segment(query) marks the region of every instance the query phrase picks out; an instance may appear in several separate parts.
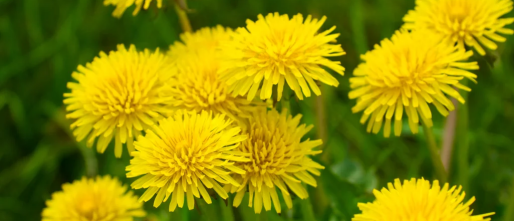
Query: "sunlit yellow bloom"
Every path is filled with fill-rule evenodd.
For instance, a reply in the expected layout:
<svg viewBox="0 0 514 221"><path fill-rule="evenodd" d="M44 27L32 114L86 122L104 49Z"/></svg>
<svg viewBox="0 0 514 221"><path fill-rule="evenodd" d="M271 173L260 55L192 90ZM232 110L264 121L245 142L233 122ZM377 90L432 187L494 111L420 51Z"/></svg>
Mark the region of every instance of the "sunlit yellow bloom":
<svg viewBox="0 0 514 221"><path fill-rule="evenodd" d="M479 68L477 62L465 62L474 52L460 50L455 46L442 42L438 37L422 32L410 33L406 31L399 31L390 39L385 39L371 51L361 56L364 62L357 67L354 72L355 77L350 78L350 86L353 90L348 94L351 99L357 98L357 104L352 108L353 113L363 111L361 123L368 121L367 132L379 133L384 122L384 136L389 137L391 130L391 122L394 116L394 131L396 136L401 135L402 125L402 118L404 111L407 115L410 128L413 133L417 133L420 118L426 126L432 127L432 113L428 104L433 104L443 116L447 116L450 111L454 110L454 105L446 96L451 96L464 103L464 99L454 88L470 91L470 89L459 82L465 77L475 81L476 75L466 70L475 70Z"/></svg>
<svg viewBox="0 0 514 221"><path fill-rule="evenodd" d="M215 26L217 27L204 27L193 33L189 32L182 33L180 36L181 41L177 41L169 47L168 55L172 60L172 62L177 62L177 59L187 57L186 55L203 52L209 54L214 57L219 58L219 50L222 42L228 41L233 33L233 32L230 28L226 28L220 25Z"/></svg>
<svg viewBox="0 0 514 221"><path fill-rule="evenodd" d="M284 86L286 82L295 93L299 99L311 96L311 89L317 96L321 93L316 81L320 81L331 86L338 86L338 81L325 68L330 69L342 75L344 70L339 61L332 61L326 58L340 56L345 54L340 45L334 44L339 34L329 34L334 30L335 26L323 32L318 31L327 18L323 16L322 20L314 19L309 15L305 20L301 14L295 15L291 19L286 15L270 14L265 17L259 14L257 22L247 20L247 27L237 29L233 36L233 40L223 45L222 50L224 61L220 69L221 78L226 80L234 94L245 95L251 101L260 89L260 99L268 99L272 97L273 86L277 85L277 99L281 99Z"/></svg>
<svg viewBox="0 0 514 221"><path fill-rule="evenodd" d="M112 5L116 6L116 7L113 13L113 16L118 18L122 16L126 9L130 7L135 4L136 6L135 10L133 11L133 15L136 16L143 7L146 11L147 10L152 2L152 0L104 0L104 5ZM157 0L157 7L160 8L162 7L162 0Z"/></svg>
<svg viewBox="0 0 514 221"><path fill-rule="evenodd" d="M148 128L161 118L169 115L171 105L169 95L169 87L164 84L171 78L170 67L165 56L158 51L152 53L148 50L139 53L133 45L127 50L123 45L119 45L117 51L112 52L108 55L103 52L85 67L80 65L77 72L73 73L72 77L79 82L69 82L68 87L72 92L64 94L65 98L66 109L69 113L66 117L75 120L71 126L78 141L82 140L88 136L87 142L88 146L92 146L98 136L97 150L103 153L113 138L115 138L115 157L122 157L122 144L127 144L129 153L133 151L133 138L140 134L142 130Z"/></svg>
<svg viewBox="0 0 514 221"><path fill-rule="evenodd" d="M173 80L170 81L172 91L173 105L177 108L189 110L198 112L202 110L211 111L214 113L222 113L235 120L248 117L257 107L265 105L263 101L256 102L249 101L244 97L234 95L228 92L228 87L225 82L220 79L217 73L220 64L218 49L219 42L228 39L230 30L219 26L215 28L204 28L194 33L186 33L181 36L183 42L178 42L171 46L169 54L174 65L176 74Z"/></svg>
<svg viewBox="0 0 514 221"><path fill-rule="evenodd" d="M263 205L266 211L271 210L272 203L277 213L281 213L281 208L277 188L280 190L288 208L292 208L292 202L289 189L301 199L307 199L308 193L302 184L302 180L306 184L316 187L317 185L316 181L311 174L320 175L319 169L324 169L324 167L312 160L309 156L321 153L321 150L314 150L312 149L322 144L322 140L309 140L301 141L303 136L313 127L303 124L299 126L301 115L294 116L294 118L285 111L280 114L274 109L267 112L263 111L256 112L250 120L250 126L247 132L249 138L242 143L238 150L239 151L250 154L251 162L238 162L235 166L240 166L247 173L235 174L234 179L242 186L226 185L225 189L233 193L237 192L233 202L234 207L239 206L245 194L248 190L250 195L249 202L249 207L253 206L256 213L260 213Z"/></svg>
<svg viewBox="0 0 514 221"><path fill-rule="evenodd" d="M505 26L514 22L514 18L501 18L513 9L513 0L416 0L416 6L415 10L411 10L403 19L406 23L404 27L409 30L418 30L425 29L441 36L446 40L458 44L462 49L465 45L475 48L480 55L485 55L484 46L492 50L496 50L498 45L494 42L505 42L506 38L498 34L508 35L512 35L514 31L505 27Z"/></svg>
<svg viewBox="0 0 514 221"><path fill-rule="evenodd" d="M132 191L127 191L127 187L122 185L116 178L107 176L91 179L83 178L70 184L68 183L62 186L63 190L52 194L52 198L46 202L46 207L42 213L42 221L132 221L134 217L144 217L145 213L142 208L142 203L137 200Z"/></svg>
<svg viewBox="0 0 514 221"><path fill-rule="evenodd" d="M486 217L495 214L493 213L478 215L472 215L472 211L469 207L475 201L474 197L463 204L465 193L461 192L462 188L454 186L450 188L447 183L441 188L438 181L434 181L432 186L428 180L418 179L405 180L402 185L400 180L396 179L394 184L389 183L387 188L384 188L380 191L376 190L372 191L377 199L372 203L359 203L358 206L363 213L355 215L352 221L382 221L386 220L403 221L488 221L491 219Z"/></svg>
<svg viewBox="0 0 514 221"><path fill-rule="evenodd" d="M187 205L190 210L194 208L194 197L198 198L202 197L207 203L211 204L211 199L206 189L213 189L221 198L225 199L229 196L219 183L239 186L238 182L231 177L230 173L242 174L246 172L233 163L248 161L244 153L234 150L248 136L240 134L240 128L231 126L232 121L226 120L223 115L213 115L206 112L199 114L179 111L175 116L162 120L152 130L148 130L145 136L139 137L135 144L136 150L134 156L127 168L127 177L135 177L144 175L132 183L131 187L136 189L148 188L139 200L149 201L156 194L153 206L157 207L163 202L167 201L168 197L172 195L171 201L169 205L169 211L174 211L177 205L182 208L184 203L184 198L187 197Z"/></svg>

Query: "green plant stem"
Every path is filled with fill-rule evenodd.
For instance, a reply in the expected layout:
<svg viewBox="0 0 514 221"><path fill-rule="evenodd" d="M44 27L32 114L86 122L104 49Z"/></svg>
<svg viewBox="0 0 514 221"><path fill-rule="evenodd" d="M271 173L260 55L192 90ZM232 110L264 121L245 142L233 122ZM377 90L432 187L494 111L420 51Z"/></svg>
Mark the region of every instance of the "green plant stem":
<svg viewBox="0 0 514 221"><path fill-rule="evenodd" d="M441 152L441 159L446 170L446 171L450 172L451 166L452 152L453 154L454 149L455 141L454 143L456 130L457 120L457 110L454 111L451 111L448 116L444 127L444 132L442 145ZM455 98L452 98L451 101L456 108L458 108L459 103L458 102Z"/></svg>
<svg viewBox="0 0 514 221"><path fill-rule="evenodd" d="M219 202L220 209L221 213L221 217L223 221L235 221L233 212L232 201L230 197L226 199L226 201L220 199Z"/></svg>
<svg viewBox="0 0 514 221"><path fill-rule="evenodd" d="M220 215L218 212L218 207L219 206L215 205L220 203L217 201L222 201L222 199L213 200L215 199L213 199L211 204L207 204L204 200L195 200L197 205L198 205L199 212L201 215L200 220L206 220L204 221L213 220L222 220L220 219Z"/></svg>
<svg viewBox="0 0 514 221"><path fill-rule="evenodd" d="M424 132L425 135L427 140L427 145L429 149L433 165L437 175L438 180L443 184L447 182L447 173L444 168L439 152L436 141L431 128L425 127L427 126L423 124Z"/></svg>
<svg viewBox="0 0 514 221"><path fill-rule="evenodd" d="M328 137L327 132L327 126L326 115L325 102L324 98L323 93L323 91L321 95L316 97L315 100L316 125L318 138L322 140L324 144L327 142ZM329 156L328 151L324 151L321 156L320 158L323 163L328 164L330 160ZM322 149L325 149L325 145L324 145L323 145ZM325 87L321 87L322 90Z"/></svg>
<svg viewBox="0 0 514 221"><path fill-rule="evenodd" d="M504 221L510 221L514 220L514 200L510 200L510 202L507 206L506 213L505 211ZM514 178L513 178L511 183L512 187L510 194L510 199L514 199Z"/></svg>
<svg viewBox="0 0 514 221"><path fill-rule="evenodd" d="M316 219L315 215L314 214L310 198L305 199L301 200L301 207L303 218L303 220L308 221L315 221Z"/></svg>
<svg viewBox="0 0 514 221"><path fill-rule="evenodd" d="M181 27L184 33L185 32L192 32L192 27L188 18L187 13L187 12L182 9L180 5L176 4L175 5L175 9L178 16Z"/></svg>
<svg viewBox="0 0 514 221"><path fill-rule="evenodd" d="M456 132L457 152L458 150L457 159L457 178L458 184L463 186L464 191L466 191L468 187L469 163L469 151L468 128L468 109L467 105L459 105L458 110L458 115Z"/></svg>

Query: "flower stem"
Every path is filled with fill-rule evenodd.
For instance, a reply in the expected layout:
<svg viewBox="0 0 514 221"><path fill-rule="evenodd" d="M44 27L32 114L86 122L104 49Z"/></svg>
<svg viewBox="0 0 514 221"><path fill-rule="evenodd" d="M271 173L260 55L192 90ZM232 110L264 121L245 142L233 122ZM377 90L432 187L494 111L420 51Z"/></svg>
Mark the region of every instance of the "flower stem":
<svg viewBox="0 0 514 221"><path fill-rule="evenodd" d="M221 213L221 220L228 221L235 221L233 211L232 202L231 198L227 198L225 202L225 200L219 200L218 199Z"/></svg>
<svg viewBox="0 0 514 221"><path fill-rule="evenodd" d="M446 171L450 171L451 161L454 144L456 130L457 118L457 110L455 110L450 112L445 125L444 130L443 142L441 150L441 159ZM459 106L458 101L454 98L452 98L452 102L456 108L457 107Z"/></svg>
<svg viewBox="0 0 514 221"><path fill-rule="evenodd" d="M192 28L186 12L184 9L183 10L179 4L175 4L175 9L178 16L181 27L184 33L185 32L192 32Z"/></svg>
<svg viewBox="0 0 514 221"><path fill-rule="evenodd" d="M443 184L447 182L447 172L446 172L440 157L439 152L435 138L433 134L432 129L423 124L424 132L425 135L427 140L427 145L429 149L433 165L436 171L437 177L439 181Z"/></svg>
<svg viewBox="0 0 514 221"><path fill-rule="evenodd" d="M511 200L507 207L504 218L505 221L510 221L514 219L514 200ZM514 197L514 177L512 180L511 186L512 184L511 194L510 192L511 197L509 198L513 199Z"/></svg>
<svg viewBox="0 0 514 221"><path fill-rule="evenodd" d="M315 216L313 212L312 203L311 205L311 200L312 199L309 198L301 200L301 207L303 218L303 220L308 221L314 221L316 220Z"/></svg>
<svg viewBox="0 0 514 221"><path fill-rule="evenodd" d="M468 129L468 109L467 105L460 105L458 109L458 115L456 132L457 142L456 150L458 151L457 157L457 180L460 186L461 184L466 191L468 187L469 163L469 150Z"/></svg>
<svg viewBox="0 0 514 221"><path fill-rule="evenodd" d="M319 95L321 96L316 96L315 101L315 103L316 124L318 139L322 140L324 144L326 143L328 138L327 133L327 126L326 115L325 102L323 94ZM328 151L324 151L321 156L321 161L325 163L329 163L329 156ZM324 145L323 148L324 150Z"/></svg>

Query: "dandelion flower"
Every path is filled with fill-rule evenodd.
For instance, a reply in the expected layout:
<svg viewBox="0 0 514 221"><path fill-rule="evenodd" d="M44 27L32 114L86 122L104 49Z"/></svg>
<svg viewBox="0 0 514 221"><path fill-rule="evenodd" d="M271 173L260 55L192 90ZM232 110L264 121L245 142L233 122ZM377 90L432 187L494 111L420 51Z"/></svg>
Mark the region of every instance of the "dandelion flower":
<svg viewBox="0 0 514 221"><path fill-rule="evenodd" d="M513 9L513 0L416 0L416 6L415 10L411 10L404 18L405 24L404 28L411 30L418 30L425 29L441 36L446 40L457 44L462 48L466 45L474 48L480 54L485 56L486 53L483 46L492 50L496 50L498 45L494 42L505 42L506 38L498 34L508 35L512 35L514 31L505 27L505 26L514 22L514 18L502 18Z"/></svg>
<svg viewBox="0 0 514 221"><path fill-rule="evenodd" d="M322 140L309 140L301 141L302 137L313 127L304 124L299 126L301 115L294 116L294 118L285 111L280 114L274 109L267 112L263 111L256 112L254 117L250 118L250 126L247 132L248 137L237 150L250 155L251 162L239 162L235 164L241 167L246 173L235 174L234 178L242 186L230 185L226 185L225 189L233 193L237 192L232 205L238 208L245 193L249 191L250 196L249 201L249 207L253 206L256 213L260 213L263 205L266 211L271 210L272 203L277 213L281 213L281 207L277 192L277 188L280 190L288 208L292 208L292 203L290 190L300 198L305 199L309 196L301 181L316 188L317 184L311 174L320 175L320 170L325 168L308 157L323 152L312 149L322 144Z"/></svg>
<svg viewBox="0 0 514 221"><path fill-rule="evenodd" d="M213 189L221 198L225 199L229 196L219 183L240 186L229 174L231 173L244 174L244 170L233 164L237 162L247 161L245 154L234 150L247 137L240 134L240 128L231 126L232 121L226 120L223 115L213 115L204 111L199 114L180 111L174 116L163 120L151 130L147 131L146 136L138 138L135 147L134 157L127 168L127 177L135 177L144 175L131 184L133 189L148 188L139 200L148 201L156 194L153 206L158 207L161 203L167 201L168 197L172 195L168 211L174 211L177 205L182 208L184 203L184 198L187 197L187 205L190 210L194 208L194 197L198 198L202 197L209 205L212 201L206 189Z"/></svg>
<svg viewBox="0 0 514 221"><path fill-rule="evenodd" d="M350 99L357 99L357 104L352 108L353 113L365 111L360 121L364 124L368 120L367 131L377 134L384 123L384 136L389 138L391 130L391 124L394 118L394 132L396 136L400 136L402 128L402 119L404 111L407 115L410 128L413 133L417 133L420 118L427 127L432 127L432 113L428 104L433 104L443 116L447 116L450 111L454 110L454 106L447 96L451 96L464 103L463 98L456 89L471 90L459 82L465 77L475 81L476 76L467 70L478 70L478 62L465 62L474 52L461 50L456 46L441 41L438 37L422 32L410 33L406 31L399 31L390 39L385 39L371 51L360 57L364 62L357 67L354 72L355 77L350 78L350 86L352 90L349 94Z"/></svg>
<svg viewBox="0 0 514 221"><path fill-rule="evenodd" d="M331 86L338 86L339 82L326 69L330 69L342 75L344 70L338 61L330 61L327 57L341 56L345 54L340 45L334 44L339 34L331 34L335 27L320 33L318 31L327 18L325 16L320 20L314 19L309 15L305 20L301 14L295 15L291 19L286 15L270 14L265 17L259 14L257 22L247 20L247 28L240 28L236 30L231 41L223 45L222 51L224 60L219 72L222 77L227 83L234 94L245 96L251 101L260 89L260 99L268 99L272 97L273 86L277 85L277 100L281 99L284 86L286 82L300 100L311 95L311 89L317 96L321 93L316 81L320 81Z"/></svg>
<svg viewBox="0 0 514 221"><path fill-rule="evenodd" d="M147 10L152 2L152 0L104 0L104 5L112 5L116 6L116 7L113 13L113 16L119 18L122 16L126 9L130 7L135 4L136 6L135 10L133 12L133 16L137 15L142 8L146 9ZM156 0L157 2L157 7L160 8L162 7L162 0Z"/></svg>
<svg viewBox="0 0 514 221"><path fill-rule="evenodd" d="M171 46L169 54L173 61L177 73L171 83L173 104L176 108L199 112L202 110L225 114L232 119L239 121L243 118L249 117L251 112L257 108L265 105L264 102L249 101L244 97L234 95L228 92L228 87L225 82L220 79L217 73L219 66L219 57L217 49L220 40L228 39L230 29L225 29L220 26L213 28L204 28L194 33L187 33L182 36L184 43L178 42Z"/></svg>
<svg viewBox="0 0 514 221"><path fill-rule="evenodd" d="M186 32L180 35L180 39L183 41L177 41L172 45L170 47L168 54L172 61L173 62L183 57L188 57L185 55L199 53L201 52L206 53L213 57L220 58L219 51L222 42L228 41L233 33L232 29L218 25L215 27L204 27L193 33L189 32Z"/></svg>
<svg viewBox="0 0 514 221"><path fill-rule="evenodd" d="M143 129L149 128L159 119L169 115L171 105L170 98L166 96L168 88L165 84L171 77L168 63L166 57L157 50L154 54L148 50L139 53L133 45L127 50L123 45L119 45L118 50L107 55L103 52L85 67L80 65L77 72L73 73L72 77L79 82L69 82L68 87L72 92L64 94L67 113L67 118L74 119L74 123L71 125L78 142L87 137L88 146L92 146L98 137L97 151L103 153L113 138L115 139L115 157L122 157L122 144L127 144L129 153L133 151L133 138L140 134Z"/></svg>
<svg viewBox="0 0 514 221"><path fill-rule="evenodd" d="M466 193L462 192L462 187L458 187L454 186L450 188L447 183L441 188L438 181L434 181L431 186L429 181L422 179L417 179L405 180L402 185L400 180L396 179L394 184L389 183L387 188L384 188L380 191L376 190L372 191L377 199L372 203L359 203L358 206L363 213L355 215L352 221L381 221L386 220L433 221L489 221L491 218L485 218L494 214L490 213L478 215L472 215L472 211L469 207L475 201L474 197L464 203L463 200Z"/></svg>
<svg viewBox="0 0 514 221"><path fill-rule="evenodd" d="M91 179L83 178L70 184L68 183L63 185L63 190L52 194L52 199L46 202L46 207L42 213L42 220L47 221L132 221L134 217L142 217L146 215L142 207L142 203L138 202L137 198L132 191L127 191L127 187L122 185L116 178L112 178L107 176Z"/></svg>

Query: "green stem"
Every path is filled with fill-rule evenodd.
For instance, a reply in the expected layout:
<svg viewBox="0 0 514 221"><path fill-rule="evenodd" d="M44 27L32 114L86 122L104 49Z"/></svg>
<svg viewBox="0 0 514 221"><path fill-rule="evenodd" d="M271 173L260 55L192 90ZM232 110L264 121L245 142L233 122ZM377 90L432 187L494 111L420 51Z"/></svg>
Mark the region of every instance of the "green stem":
<svg viewBox="0 0 514 221"><path fill-rule="evenodd" d="M462 185L464 190L466 191L468 186L469 164L469 151L468 128L468 109L467 105L459 105L458 110L456 136L457 148L458 152L457 157L457 180L459 185Z"/></svg>
<svg viewBox="0 0 514 221"><path fill-rule="evenodd" d="M292 112L290 102L291 92L292 92L288 87L284 87L283 94L280 102L281 110L279 111L283 111L287 109L288 113L291 114L292 114Z"/></svg>
<svg viewBox="0 0 514 221"><path fill-rule="evenodd" d="M225 201L220 199L219 202L219 204L221 212L221 217L223 221L235 221L232 208L232 202L231 198L227 198L227 200Z"/></svg>
<svg viewBox="0 0 514 221"><path fill-rule="evenodd" d="M258 219L256 220L261 221L268 221L268 219L267 212L263 211L262 210L260 214L258 214Z"/></svg>
<svg viewBox="0 0 514 221"><path fill-rule="evenodd" d="M505 221L509 221L514 220L514 200L510 200L510 202L507 206L507 207L504 218ZM514 179L513 177L512 183L512 187L510 195L511 195L510 198L513 199L514 199Z"/></svg>
<svg viewBox="0 0 514 221"><path fill-rule="evenodd" d="M364 27L365 27L364 15L363 8L363 0L353 0L351 5L349 14L352 19L350 21L351 28L353 33L353 37L355 46L356 49L359 54L363 54L368 50L366 34Z"/></svg>
<svg viewBox="0 0 514 221"><path fill-rule="evenodd" d="M315 101L316 126L317 130L318 139L322 140L324 144L326 143L328 138L327 131L326 111L325 106L325 96L323 95L324 91L325 90L322 89L326 87L321 86L322 93L320 96L316 96ZM324 147L326 145L322 145L324 150L320 158L323 163L327 164L329 163L330 159L328 152Z"/></svg>
<svg viewBox="0 0 514 221"><path fill-rule="evenodd" d="M434 168L436 171L437 177L441 184L443 184L447 182L447 173L443 166L435 138L431 128L426 127L423 123L424 133L426 135L427 143Z"/></svg>
<svg viewBox="0 0 514 221"><path fill-rule="evenodd" d="M204 200L196 200L196 202L198 206L199 211L201 215L201 220L206 220L204 221L213 220L221 220L219 215L217 207L213 205L215 205L219 203L218 201L222 201L222 199L213 200L211 205L207 204Z"/></svg>
<svg viewBox="0 0 514 221"><path fill-rule="evenodd" d="M301 200L301 207L303 218L303 220L308 221L315 221L316 219L315 215L314 215L312 206L310 198L305 199Z"/></svg>
<svg viewBox="0 0 514 221"><path fill-rule="evenodd" d="M187 13L188 12L184 11L179 4L175 4L175 9L179 19L179 21L183 31L186 32L192 32L192 27L188 18Z"/></svg>

